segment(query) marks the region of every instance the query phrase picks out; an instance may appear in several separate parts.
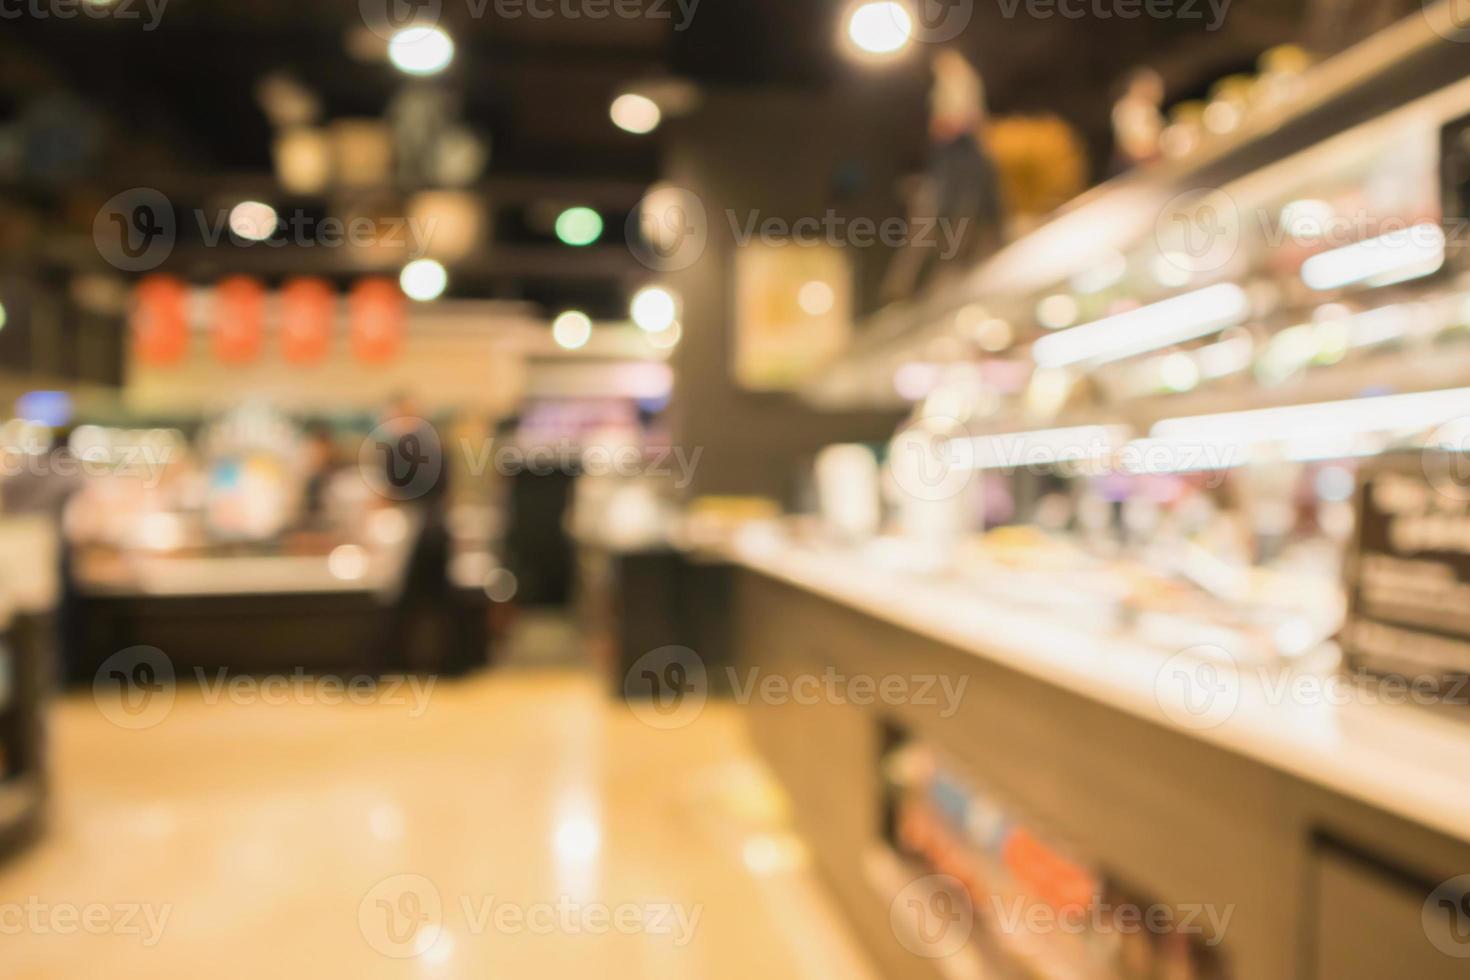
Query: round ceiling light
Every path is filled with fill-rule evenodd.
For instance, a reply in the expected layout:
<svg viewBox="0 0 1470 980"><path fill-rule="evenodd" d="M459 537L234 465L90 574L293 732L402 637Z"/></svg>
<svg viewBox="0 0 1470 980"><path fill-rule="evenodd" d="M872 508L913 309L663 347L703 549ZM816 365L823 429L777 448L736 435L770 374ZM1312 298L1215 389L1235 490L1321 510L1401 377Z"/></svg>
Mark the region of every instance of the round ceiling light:
<svg viewBox="0 0 1470 980"><path fill-rule="evenodd" d="M639 290L634 296L630 305L630 315L637 326L646 332L657 333L670 327L677 319L677 304L672 294L666 289L656 286L650 286Z"/></svg>
<svg viewBox="0 0 1470 980"><path fill-rule="evenodd" d="M422 302L432 301L440 297L447 287L447 272L442 264L432 259L418 259L405 266L400 274L400 286L405 295L414 300Z"/></svg>
<svg viewBox="0 0 1470 980"><path fill-rule="evenodd" d="M270 205L256 201L245 201L236 205L229 214L228 222L231 232L238 237L250 241L264 241L270 238L276 231L279 221L277 213Z"/></svg>
<svg viewBox="0 0 1470 980"><path fill-rule="evenodd" d="M395 67L408 74L421 76L437 74L445 69L453 60L455 49L452 39L442 30L436 27L421 26L406 28L396 33L388 43L388 57Z"/></svg>
<svg viewBox="0 0 1470 980"><path fill-rule="evenodd" d="M586 345L592 335L592 323L587 314L574 310L564 312L555 318L552 327L553 340L561 347L568 350L580 349Z"/></svg>
<svg viewBox="0 0 1470 980"><path fill-rule="evenodd" d="M884 56L897 54L907 46L912 38L913 24L912 16L905 4L892 0L880 0L857 5L849 15L847 25L847 37L857 49L866 54Z"/></svg>
<svg viewBox="0 0 1470 980"><path fill-rule="evenodd" d="M662 115L660 108L652 99L642 95L629 93L618 96L612 103L610 109L610 116L615 125L627 132L640 135L646 134L657 128L661 121Z"/></svg>

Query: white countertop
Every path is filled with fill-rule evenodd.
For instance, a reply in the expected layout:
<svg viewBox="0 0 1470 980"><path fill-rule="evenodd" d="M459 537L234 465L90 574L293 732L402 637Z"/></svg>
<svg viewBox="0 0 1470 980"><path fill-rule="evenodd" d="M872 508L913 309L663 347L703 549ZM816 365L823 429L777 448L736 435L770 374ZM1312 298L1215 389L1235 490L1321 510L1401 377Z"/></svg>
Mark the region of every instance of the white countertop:
<svg viewBox="0 0 1470 980"><path fill-rule="evenodd" d="M357 535L337 541L329 551L305 554L234 554L227 552L183 555L127 549L103 553L103 560L82 553L74 569L82 593L90 595L178 598L195 597L370 593L390 602L402 586L408 557L418 537L422 518L408 509L379 510Z"/></svg>
<svg viewBox="0 0 1470 980"><path fill-rule="evenodd" d="M329 556L242 556L174 558L140 556L129 559L127 580L115 583L90 580L85 586L88 594L179 598L183 597L384 592L396 584L401 574L399 555L376 554L362 550L360 558L344 563L346 567L335 567Z"/></svg>
<svg viewBox="0 0 1470 980"><path fill-rule="evenodd" d="M887 570L854 551L823 551L789 542L772 533L742 535L730 546L730 557L737 563L911 631L958 648L1201 741L1232 751L1269 767L1470 843L1470 706L1432 708L1412 703L1370 703L1347 695L1349 684L1334 687L1332 696L1293 697L1277 670L1221 664L1212 669L1197 654L1156 649L1114 634L1097 634L1033 612L1007 608L960 582Z"/></svg>

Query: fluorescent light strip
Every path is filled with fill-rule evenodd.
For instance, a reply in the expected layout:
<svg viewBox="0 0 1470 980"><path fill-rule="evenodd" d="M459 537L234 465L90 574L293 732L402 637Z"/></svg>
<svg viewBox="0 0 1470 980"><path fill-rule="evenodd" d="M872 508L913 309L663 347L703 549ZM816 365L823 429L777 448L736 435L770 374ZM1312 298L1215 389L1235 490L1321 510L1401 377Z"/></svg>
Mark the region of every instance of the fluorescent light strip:
<svg viewBox="0 0 1470 980"><path fill-rule="evenodd" d="M1306 454L1318 452L1314 447L1343 445L1343 441L1356 436L1428 429L1470 414L1470 387L1426 392L1368 397L1338 401L1163 420L1151 427L1150 438L1177 444L1223 448L1276 443L1286 443L1296 457L1309 458Z"/></svg>
<svg viewBox="0 0 1470 980"><path fill-rule="evenodd" d="M1357 284L1381 286L1431 274L1442 266L1445 258L1445 238L1443 230L1435 223L1423 223L1312 256L1303 263L1300 272L1301 280L1313 290L1326 291Z"/></svg>
<svg viewBox="0 0 1470 980"><path fill-rule="evenodd" d="M952 441L952 464L956 469L969 470L1011 469L1100 460L1110 457L1125 443L1132 432L1125 425L1090 425L985 436Z"/></svg>
<svg viewBox="0 0 1470 980"><path fill-rule="evenodd" d="M1119 454L1121 469L1133 475L1208 472L1232 469L1253 462L1252 450L1258 445L1274 440L1263 440L1256 444L1231 440L1145 438L1135 440L1124 447ZM1354 458L1378 455L1386 448L1387 435L1360 433L1353 435L1321 435L1282 442L1271 458L1299 462Z"/></svg>
<svg viewBox="0 0 1470 980"><path fill-rule="evenodd" d="M1347 317L1343 322L1347 324L1350 332L1348 342L1354 348L1375 345L1402 338L1410 332L1415 324L1415 309L1406 304L1393 304Z"/></svg>
<svg viewBox="0 0 1470 980"><path fill-rule="evenodd" d="M1119 455L1119 465L1122 470L1133 475L1199 472L1233 468L1247 461L1237 445L1203 445L1182 440L1151 438L1134 439L1124 447Z"/></svg>
<svg viewBox="0 0 1470 980"><path fill-rule="evenodd" d="M1057 368L1084 362L1102 364L1196 338L1245 322L1249 314L1249 301L1244 291L1233 283L1219 283L1134 310L1102 319L1036 340L1032 350L1033 359L1041 368Z"/></svg>

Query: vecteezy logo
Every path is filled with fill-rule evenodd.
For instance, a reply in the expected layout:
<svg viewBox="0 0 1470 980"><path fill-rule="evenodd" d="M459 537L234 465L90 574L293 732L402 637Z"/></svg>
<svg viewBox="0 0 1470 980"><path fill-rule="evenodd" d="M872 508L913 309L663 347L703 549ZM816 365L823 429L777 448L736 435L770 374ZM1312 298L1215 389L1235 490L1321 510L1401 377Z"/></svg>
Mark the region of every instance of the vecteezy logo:
<svg viewBox="0 0 1470 980"><path fill-rule="evenodd" d="M382 452L388 483L396 489L403 489L410 485L418 474L420 466L428 464L431 458L422 452L421 437L414 432L399 437L396 443L380 441L376 446Z"/></svg>
<svg viewBox="0 0 1470 980"><path fill-rule="evenodd" d="M909 423L896 434L889 444L888 466L893 482L900 491L917 500L932 502L951 499L965 490L970 484L974 474L974 445L963 425L958 420L926 416Z"/></svg>
<svg viewBox="0 0 1470 980"><path fill-rule="evenodd" d="M973 0L918 0L912 11L912 23L909 28L912 38L923 43L944 43L958 37L969 25L973 16ZM889 6L892 16L897 19L902 5ZM899 28L908 26L900 23Z"/></svg>
<svg viewBox="0 0 1470 980"><path fill-rule="evenodd" d="M121 192L104 203L95 216L93 226L94 244L104 260L119 270L127 272L144 272L158 268L170 255L176 242L177 230L176 218L171 202L162 192L152 188L140 187Z"/></svg>
<svg viewBox="0 0 1470 980"><path fill-rule="evenodd" d="M94 700L104 717L119 727L132 730L142 730L159 724L171 711L175 698L175 672L171 661L160 649L150 646L134 646L115 653L102 662L94 676L93 690Z"/></svg>
<svg viewBox="0 0 1470 980"><path fill-rule="evenodd" d="M364 896L359 905L358 922L361 933L372 948L383 955L394 958L406 958L420 956L432 949L440 938L443 920L441 895L434 883L424 876L415 874L398 874L379 881Z"/></svg>
<svg viewBox="0 0 1470 980"><path fill-rule="evenodd" d="M702 713L708 698L708 677L703 660L695 651L683 646L671 645L653 650L639 657L627 671L624 681L625 699L634 715L651 727L663 730L680 728L691 723Z"/></svg>
<svg viewBox="0 0 1470 980"><path fill-rule="evenodd" d="M1470 500L1470 417L1462 417L1441 425L1427 438L1421 458L1422 467L1426 477L1435 490L1448 498L1460 501Z"/></svg>
<svg viewBox="0 0 1470 980"><path fill-rule="evenodd" d="M1457 958L1470 958L1470 873L1444 881L1429 895L1422 908L1421 922L1427 937L1435 948L1446 955Z"/></svg>
<svg viewBox="0 0 1470 980"><path fill-rule="evenodd" d="M1459 43L1470 42L1470 0L1450 0L1446 3L1441 0L1422 0L1422 14L1435 32L1445 39Z"/></svg>
<svg viewBox="0 0 1470 980"><path fill-rule="evenodd" d="M890 925L896 938L910 952L921 957L934 959L952 956L963 948L969 940L974 926L974 908L967 891L958 879L950 875L934 874L919 878L905 886L894 899L890 907Z"/></svg>
<svg viewBox="0 0 1470 980"><path fill-rule="evenodd" d="M1155 678L1155 699L1160 708L1169 719L1184 727L1201 730L1217 727L1227 721L1238 707L1241 694L1241 682L1235 659L1229 651L1215 645L1200 645L1177 652L1165 662Z"/></svg>
<svg viewBox="0 0 1470 980"><path fill-rule="evenodd" d="M369 30L385 40L390 40L398 33L409 28L422 28L437 25L442 11L442 0L359 0L360 17Z"/></svg>
<svg viewBox="0 0 1470 980"><path fill-rule="evenodd" d="M374 429L361 445L358 459L360 471L366 483L376 492L389 499L401 501L415 499L429 492L437 483L443 471L444 462L441 444L435 428L423 418L405 416L386 421Z"/></svg>
<svg viewBox="0 0 1470 980"><path fill-rule="evenodd" d="M1156 221L1155 234L1156 243L1164 260L1176 266L1180 271L1191 275L1220 270L1233 259L1239 247L1240 233L1239 213L1233 199L1223 191L1211 188L1202 188L1178 195L1165 204Z"/></svg>
<svg viewBox="0 0 1470 980"><path fill-rule="evenodd" d="M644 266L658 272L680 271L691 266L702 256L708 241L708 217L701 199L690 190L666 184L652 188L630 213L625 224L625 239L632 254Z"/></svg>

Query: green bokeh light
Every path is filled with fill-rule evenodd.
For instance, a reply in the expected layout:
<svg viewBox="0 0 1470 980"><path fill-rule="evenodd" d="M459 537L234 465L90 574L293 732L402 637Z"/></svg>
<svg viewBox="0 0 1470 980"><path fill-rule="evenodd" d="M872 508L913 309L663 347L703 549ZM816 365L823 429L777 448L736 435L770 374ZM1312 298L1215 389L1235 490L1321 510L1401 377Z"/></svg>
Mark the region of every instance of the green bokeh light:
<svg viewBox="0 0 1470 980"><path fill-rule="evenodd" d="M603 232L603 221L600 215L591 208L578 206L566 209L556 218L555 231L560 241L570 246L584 246L595 242Z"/></svg>

